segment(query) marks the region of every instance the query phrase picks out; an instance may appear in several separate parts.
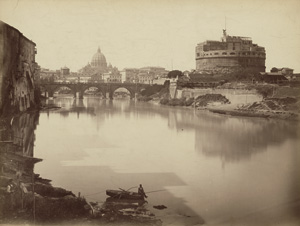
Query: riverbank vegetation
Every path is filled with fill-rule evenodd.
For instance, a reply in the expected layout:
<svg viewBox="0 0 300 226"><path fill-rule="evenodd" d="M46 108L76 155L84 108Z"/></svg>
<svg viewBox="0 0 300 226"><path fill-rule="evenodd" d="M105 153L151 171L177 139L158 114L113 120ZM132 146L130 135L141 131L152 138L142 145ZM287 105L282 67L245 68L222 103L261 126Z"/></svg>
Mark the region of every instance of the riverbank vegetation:
<svg viewBox="0 0 300 226"><path fill-rule="evenodd" d="M164 98L160 100L160 104L164 105L175 106L192 106L197 108L201 107L205 107L209 105L222 104L228 104L230 103L228 99L224 96L220 94L206 94L204 95L198 96L197 98L191 97L192 98L187 98L183 97L179 99L177 98L172 99L166 98Z"/></svg>
<svg viewBox="0 0 300 226"><path fill-rule="evenodd" d="M169 90L168 85L169 87L169 83L167 82L166 81L164 85L157 85L157 84L147 87L143 90L141 92L139 96L138 95L138 100L141 101L145 101L145 102L158 99L163 98L166 96L168 96Z"/></svg>

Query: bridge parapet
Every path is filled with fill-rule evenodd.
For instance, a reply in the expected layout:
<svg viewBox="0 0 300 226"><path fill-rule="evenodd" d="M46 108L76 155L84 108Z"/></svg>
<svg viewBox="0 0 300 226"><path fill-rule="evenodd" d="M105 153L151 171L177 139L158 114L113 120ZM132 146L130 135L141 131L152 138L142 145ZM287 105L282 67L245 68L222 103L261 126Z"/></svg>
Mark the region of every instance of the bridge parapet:
<svg viewBox="0 0 300 226"><path fill-rule="evenodd" d="M136 83L71 83L57 82L54 82L50 83L41 83L40 86L45 88L46 92L47 92L49 97L53 97L55 91L62 87L66 87L72 90L72 94L73 92L76 99L76 94L79 93L79 98L83 98L83 95L86 90L92 87L96 88L102 93L104 97L112 99L113 98L113 94L116 90L120 88L124 88L128 90L130 93L131 98L134 98L136 94L140 92L141 90L142 89L152 85L148 84Z"/></svg>

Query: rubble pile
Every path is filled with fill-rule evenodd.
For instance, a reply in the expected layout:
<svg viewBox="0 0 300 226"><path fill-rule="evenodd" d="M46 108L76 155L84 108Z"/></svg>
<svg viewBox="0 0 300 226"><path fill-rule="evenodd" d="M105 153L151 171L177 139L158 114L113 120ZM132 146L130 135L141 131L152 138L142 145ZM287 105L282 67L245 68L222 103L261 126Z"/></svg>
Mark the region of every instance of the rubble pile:
<svg viewBox="0 0 300 226"><path fill-rule="evenodd" d="M238 106L238 110L252 111L287 111L295 109L295 110L300 108L296 107L299 105L297 99L292 97L286 97L282 98L267 98L260 102L256 102L249 104L243 105L239 107Z"/></svg>

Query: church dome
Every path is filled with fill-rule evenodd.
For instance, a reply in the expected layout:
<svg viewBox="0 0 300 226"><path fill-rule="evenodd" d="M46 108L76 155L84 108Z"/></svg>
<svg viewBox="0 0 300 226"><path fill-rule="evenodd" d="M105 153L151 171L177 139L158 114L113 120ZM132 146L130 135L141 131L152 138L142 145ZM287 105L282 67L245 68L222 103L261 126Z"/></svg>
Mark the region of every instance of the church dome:
<svg viewBox="0 0 300 226"><path fill-rule="evenodd" d="M107 64L105 56L102 54L100 49L99 47L97 51L94 55L92 59L91 64L92 67L96 67L100 68L104 70L107 69Z"/></svg>

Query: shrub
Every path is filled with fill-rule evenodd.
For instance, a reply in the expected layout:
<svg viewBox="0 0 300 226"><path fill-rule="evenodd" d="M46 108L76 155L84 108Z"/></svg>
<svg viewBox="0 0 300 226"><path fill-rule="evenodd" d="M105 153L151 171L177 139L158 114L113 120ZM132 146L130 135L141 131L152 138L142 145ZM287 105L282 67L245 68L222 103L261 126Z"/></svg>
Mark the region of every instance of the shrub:
<svg viewBox="0 0 300 226"><path fill-rule="evenodd" d="M189 99L185 101L185 106L191 106L194 102L195 98L194 100L194 97L190 98Z"/></svg>
<svg viewBox="0 0 300 226"><path fill-rule="evenodd" d="M169 101L169 99L165 98L164 98L160 100L160 104L164 105L168 105Z"/></svg>

